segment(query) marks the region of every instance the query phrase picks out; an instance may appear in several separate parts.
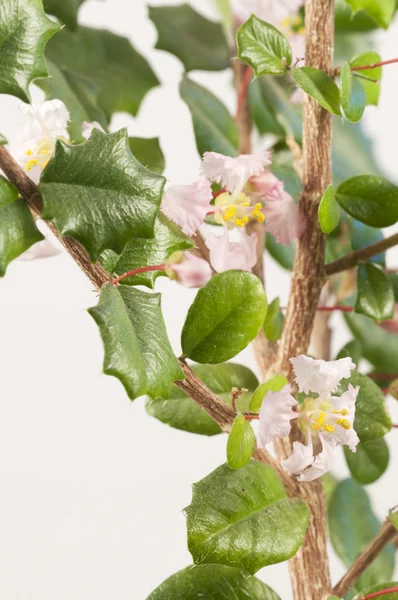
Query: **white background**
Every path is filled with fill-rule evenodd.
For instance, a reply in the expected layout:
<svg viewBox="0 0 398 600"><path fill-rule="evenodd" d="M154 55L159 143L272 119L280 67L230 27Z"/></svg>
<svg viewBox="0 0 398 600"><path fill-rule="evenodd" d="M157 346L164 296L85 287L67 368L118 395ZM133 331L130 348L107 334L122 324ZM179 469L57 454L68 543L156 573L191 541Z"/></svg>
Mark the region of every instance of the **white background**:
<svg viewBox="0 0 398 600"><path fill-rule="evenodd" d="M85 309L98 300L87 279L65 254L55 258L33 262L13 262L0 286L0 595L4 600L142 600L169 575L191 563L186 546L185 521L182 510L190 501L192 483L202 478L225 460L225 436L206 438L173 430L146 415L142 398L131 404L118 380L101 375L103 351L97 328ZM95 27L105 27L129 37L140 52L149 58L163 85L148 94L136 119L124 114L114 117L113 130L128 124L131 135L159 136L167 158L166 176L174 183L190 182L197 177L198 162L188 110L177 94L183 67L175 57L153 49L156 38L155 30L148 18L144 0L88 0L81 9L80 21ZM396 141L398 134L396 110L398 66L387 67L380 107L368 109L366 124L374 138L378 159L392 179L396 180ZM164 313L175 352L179 353L179 333L193 293L165 280L158 281L158 291L162 291ZM378 515L383 518L389 508L397 503L393 465L377 484L368 487ZM230 73L200 73L194 78L210 87L233 111L235 99L230 84ZM0 131L12 141L17 126L19 101L3 95L0 99ZM286 564L266 568L258 574L286 600L291 600ZM289 278L270 261L267 265L269 297L280 295L285 304ZM378 44L384 58L397 56L398 23L380 36ZM334 349L340 348L349 337L337 315ZM216 16L208 0L195 0L190 3L209 16ZM332 557L331 566L334 581L345 571L337 558ZM256 369L250 349L236 359ZM336 472L341 478L347 474L341 455L336 462ZM398 431L387 436L391 448L398 452ZM398 255L391 252L389 266L398 266ZM392 400L390 404L397 421L398 415ZM152 0L154 6L163 2Z"/></svg>

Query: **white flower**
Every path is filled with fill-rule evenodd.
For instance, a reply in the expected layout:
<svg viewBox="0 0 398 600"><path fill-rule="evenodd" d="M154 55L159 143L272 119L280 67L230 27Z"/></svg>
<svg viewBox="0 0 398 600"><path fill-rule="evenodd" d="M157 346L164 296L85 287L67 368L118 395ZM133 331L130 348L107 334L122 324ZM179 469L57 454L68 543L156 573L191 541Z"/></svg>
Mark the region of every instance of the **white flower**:
<svg viewBox="0 0 398 600"><path fill-rule="evenodd" d="M270 152L264 150L264 152L253 154L244 154L237 157L226 156L215 152L205 152L203 156L202 165L202 170L205 176L211 181L219 184L226 188L226 190L236 196L242 191L250 177L259 175L263 171L265 167L271 164L270 156Z"/></svg>
<svg viewBox="0 0 398 600"><path fill-rule="evenodd" d="M300 237L304 233L306 226L306 220L292 196L285 191L283 185L268 194L263 212L265 216L265 230L270 233L275 237L276 242L286 245Z"/></svg>
<svg viewBox="0 0 398 600"><path fill-rule="evenodd" d="M192 288L198 288L204 286L210 279L212 275L212 271L209 263L205 260L196 256L189 252L175 252L166 262L166 266L165 270L167 275L172 279L176 279L179 283L185 287Z"/></svg>
<svg viewBox="0 0 398 600"><path fill-rule="evenodd" d="M52 257L60 254L62 250L60 243L44 221L39 218L36 222L36 226L43 235L46 238L34 244L34 245L19 256L18 260L28 261L32 260Z"/></svg>
<svg viewBox="0 0 398 600"><path fill-rule="evenodd" d="M182 230L186 235L191 236L200 228L208 212L213 211L210 202L213 196L210 184L205 177L201 177L200 181L186 185L178 185L169 187L163 197L161 209L166 216L182 228Z"/></svg>
<svg viewBox="0 0 398 600"><path fill-rule="evenodd" d="M21 109L24 115L20 137L13 144L11 149L21 167L28 173L31 179L37 183L39 182L41 173L54 153L57 138L65 141L69 141L69 136L67 130L67 124L69 120L69 113L64 103L59 100L53 100L32 106L24 104Z"/></svg>
<svg viewBox="0 0 398 600"><path fill-rule="evenodd" d="M302 355L291 360L300 392L317 394L317 397L309 396L299 405L290 393L290 386L285 386L280 392L268 392L264 399L260 412L259 441L263 445L289 433L291 419L296 417L298 429L307 437L307 445L294 441L292 454L283 464L284 468L293 474L299 475L299 481L312 481L326 472L331 468L335 447L339 445L347 445L354 453L359 439L353 427L355 416L355 403L359 388L348 385L348 390L339 397L332 395L341 380L350 377L351 371L355 366L350 358L327 362L322 360L315 360ZM322 451L314 457L313 441L317 437L322 445Z"/></svg>
<svg viewBox="0 0 398 600"><path fill-rule="evenodd" d="M101 125L101 124L95 121L93 122L88 122L84 121L82 124L82 135L86 141L87 140L89 139L93 130L96 129L104 133L105 133L105 131Z"/></svg>
<svg viewBox="0 0 398 600"><path fill-rule="evenodd" d="M231 241L228 230L224 228L222 236L218 236L214 234L210 234L206 240L206 244L210 251L210 261L215 271L219 273L229 270L242 270L251 271L257 261L256 246L257 242L257 238L256 234L248 235L240 230L239 241Z"/></svg>

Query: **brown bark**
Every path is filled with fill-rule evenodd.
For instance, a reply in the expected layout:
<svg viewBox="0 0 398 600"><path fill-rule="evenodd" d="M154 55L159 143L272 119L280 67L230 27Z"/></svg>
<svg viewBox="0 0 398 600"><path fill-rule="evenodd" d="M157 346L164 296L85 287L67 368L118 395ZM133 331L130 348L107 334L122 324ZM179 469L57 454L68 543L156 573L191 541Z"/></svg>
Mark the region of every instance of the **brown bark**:
<svg viewBox="0 0 398 600"><path fill-rule="evenodd" d="M326 275L333 275L352 268L356 266L361 262L365 262L372 257L377 255L397 245L398 245L398 234L394 234L387 238L383 239L360 250L350 253L335 261L326 265L325 270Z"/></svg>

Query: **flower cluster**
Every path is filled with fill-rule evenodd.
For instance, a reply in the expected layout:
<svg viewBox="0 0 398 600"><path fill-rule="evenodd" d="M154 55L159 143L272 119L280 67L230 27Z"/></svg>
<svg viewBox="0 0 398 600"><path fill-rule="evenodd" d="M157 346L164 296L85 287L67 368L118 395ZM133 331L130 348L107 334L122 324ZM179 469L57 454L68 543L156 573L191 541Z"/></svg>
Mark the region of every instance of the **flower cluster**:
<svg viewBox="0 0 398 600"><path fill-rule="evenodd" d="M315 360L309 357L302 355L291 359L299 390L308 395L300 405L292 395L290 385L286 385L282 390L275 392L268 392L263 401L260 412L259 444L263 446L290 433L292 419L296 420L298 428L306 438L306 444L297 441L293 443L293 451L290 457L283 462L284 469L297 476L300 481L310 482L331 469L335 448L339 445L346 445L355 453L359 439L353 427L355 415L355 403L359 388L348 385L348 390L340 396L333 396L341 379L349 378L351 371L356 366L349 357L334 361ZM316 455L318 448L313 448L319 440L321 451Z"/></svg>

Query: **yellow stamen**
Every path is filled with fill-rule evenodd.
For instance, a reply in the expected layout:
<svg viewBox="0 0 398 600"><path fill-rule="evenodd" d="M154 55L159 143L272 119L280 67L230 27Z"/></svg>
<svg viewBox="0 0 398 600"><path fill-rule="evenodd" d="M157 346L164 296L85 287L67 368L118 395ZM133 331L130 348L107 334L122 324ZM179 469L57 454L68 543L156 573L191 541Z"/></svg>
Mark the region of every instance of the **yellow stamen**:
<svg viewBox="0 0 398 600"><path fill-rule="evenodd" d="M320 430L322 427L321 423L315 422L311 424L312 428L316 431Z"/></svg>
<svg viewBox="0 0 398 600"><path fill-rule="evenodd" d="M25 170L28 172L35 166L39 163L38 162L36 159L32 159L26 163Z"/></svg>
<svg viewBox="0 0 398 600"><path fill-rule="evenodd" d="M348 414L348 410L347 409L343 409L340 413L341 415L346 416Z"/></svg>
<svg viewBox="0 0 398 600"><path fill-rule="evenodd" d="M258 213L256 216L257 220L259 223L263 223L265 220L265 215L262 213Z"/></svg>
<svg viewBox="0 0 398 600"><path fill-rule="evenodd" d="M228 221L232 219L234 217L235 213L235 207L236 206L232 205L224 212L222 217L224 221Z"/></svg>
<svg viewBox="0 0 398 600"><path fill-rule="evenodd" d="M243 207L247 207L250 206L250 202L246 202L248 201L241 203L242 208Z"/></svg>
<svg viewBox="0 0 398 600"><path fill-rule="evenodd" d="M325 431L330 433L334 432L334 426L330 425L324 425L323 428Z"/></svg>
<svg viewBox="0 0 398 600"><path fill-rule="evenodd" d="M240 219L236 218L234 220L235 225L239 226L240 227L244 227L248 222L248 218L249 217L245 216Z"/></svg>
<svg viewBox="0 0 398 600"><path fill-rule="evenodd" d="M33 150L29 149L26 151L26 155L29 156L31 156L33 154Z"/></svg>
<svg viewBox="0 0 398 600"><path fill-rule="evenodd" d="M48 150L40 150L39 153L39 155L44 155L48 153Z"/></svg>
<svg viewBox="0 0 398 600"><path fill-rule="evenodd" d="M305 29L306 28L302 27L298 29L297 33L299 33L301 35L305 35Z"/></svg>
<svg viewBox="0 0 398 600"><path fill-rule="evenodd" d="M298 24L299 26L302 21L301 17L297 15L298 16L295 16L292 20L292 24L296 26L297 26Z"/></svg>
<svg viewBox="0 0 398 600"><path fill-rule="evenodd" d="M338 419L337 422L337 424L344 428L345 430L349 430L351 427L350 423L345 419Z"/></svg>

